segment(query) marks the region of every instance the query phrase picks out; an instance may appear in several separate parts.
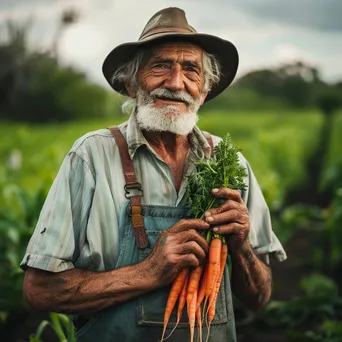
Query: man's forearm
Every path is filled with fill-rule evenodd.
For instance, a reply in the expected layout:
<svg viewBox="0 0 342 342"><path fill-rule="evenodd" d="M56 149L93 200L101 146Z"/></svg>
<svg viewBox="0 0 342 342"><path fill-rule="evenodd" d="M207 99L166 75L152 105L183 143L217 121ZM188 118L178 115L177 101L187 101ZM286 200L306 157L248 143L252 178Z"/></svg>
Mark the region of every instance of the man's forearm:
<svg viewBox="0 0 342 342"><path fill-rule="evenodd" d="M32 309L40 311L51 311L72 314L84 312L95 312L131 299L157 288L157 284L152 277L147 277L148 269L144 270L144 263L133 265L106 272L95 272L77 269L70 270L58 273L53 273L36 269L30 268L26 271L24 286L24 296L27 302Z"/></svg>
<svg viewBox="0 0 342 342"><path fill-rule="evenodd" d="M250 246L246 245L243 249L237 253L232 252L232 287L234 295L238 298L250 309L257 310L263 307L267 303L270 298L272 289L272 282L271 269L260 260L253 252Z"/></svg>

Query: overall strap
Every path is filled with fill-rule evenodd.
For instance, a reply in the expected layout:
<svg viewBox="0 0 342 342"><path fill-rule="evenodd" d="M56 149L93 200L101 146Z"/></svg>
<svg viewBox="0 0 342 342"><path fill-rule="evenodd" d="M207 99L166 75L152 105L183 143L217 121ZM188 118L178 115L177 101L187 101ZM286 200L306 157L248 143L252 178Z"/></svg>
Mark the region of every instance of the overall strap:
<svg viewBox="0 0 342 342"><path fill-rule="evenodd" d="M132 223L134 230L135 237L138 248L146 248L148 245L148 241L144 226L144 219L142 214L141 199L143 195L143 191L139 182L137 182L136 176L133 164L128 152L128 146L126 141L118 127L108 127L117 143L119 150L126 185L124 187L125 193L125 197L130 200ZM133 190L133 194L129 193Z"/></svg>
<svg viewBox="0 0 342 342"><path fill-rule="evenodd" d="M214 155L214 149L213 140L211 134L207 132L204 131L202 132L210 146L211 150L211 157L215 156Z"/></svg>

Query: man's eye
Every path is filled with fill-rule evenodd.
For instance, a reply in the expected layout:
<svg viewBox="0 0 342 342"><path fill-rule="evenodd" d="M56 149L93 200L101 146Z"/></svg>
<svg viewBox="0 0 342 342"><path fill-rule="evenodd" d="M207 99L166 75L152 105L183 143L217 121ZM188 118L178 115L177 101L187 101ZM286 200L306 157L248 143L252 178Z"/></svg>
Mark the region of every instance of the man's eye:
<svg viewBox="0 0 342 342"><path fill-rule="evenodd" d="M186 71L195 72L197 73L197 69L193 67L189 66L187 68L186 66Z"/></svg>
<svg viewBox="0 0 342 342"><path fill-rule="evenodd" d="M168 69L168 65L164 64L158 64L153 67L163 69Z"/></svg>

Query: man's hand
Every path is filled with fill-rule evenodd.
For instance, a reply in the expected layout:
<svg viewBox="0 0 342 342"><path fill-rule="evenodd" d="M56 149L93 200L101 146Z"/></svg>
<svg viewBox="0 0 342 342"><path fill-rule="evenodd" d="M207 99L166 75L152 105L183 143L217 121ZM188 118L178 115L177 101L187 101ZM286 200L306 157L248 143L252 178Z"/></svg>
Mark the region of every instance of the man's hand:
<svg viewBox="0 0 342 342"><path fill-rule="evenodd" d="M206 221L213 227L213 231L218 234L227 236L227 242L228 246L231 250L236 252L245 247L247 243L247 237L250 230L250 226L248 213L248 209L242 199L239 191L226 188L219 189L213 189L212 193L215 197L220 198L225 200L224 203L217 208L213 208L206 212L205 217Z"/></svg>
<svg viewBox="0 0 342 342"><path fill-rule="evenodd" d="M227 242L232 258L233 265L232 284L232 288L235 295L248 307L255 310L259 309L265 305L269 299L271 294L271 271L254 253L249 244L248 237L250 226L248 210L242 199L239 191L225 188L213 189L212 194L218 198L224 199L224 203L217 208L210 209L205 216L206 221L213 227L213 231L218 234L227 236Z"/></svg>
<svg viewBox="0 0 342 342"><path fill-rule="evenodd" d="M204 237L203 238L197 230L209 230L209 224L202 220L196 219L183 219L173 226L161 233L151 253L145 261L149 263L151 272L152 272L151 276L156 278L157 282L162 286L170 284L175 278L181 269L185 267L189 267L196 268L205 258L206 254L208 251L208 245Z"/></svg>

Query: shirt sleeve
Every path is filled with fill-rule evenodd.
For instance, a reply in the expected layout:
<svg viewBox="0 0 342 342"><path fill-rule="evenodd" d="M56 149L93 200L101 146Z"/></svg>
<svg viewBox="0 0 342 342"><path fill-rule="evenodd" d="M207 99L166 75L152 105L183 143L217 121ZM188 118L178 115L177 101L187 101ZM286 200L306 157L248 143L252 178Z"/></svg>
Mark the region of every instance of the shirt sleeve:
<svg viewBox="0 0 342 342"><path fill-rule="evenodd" d="M79 253L79 244L80 236L85 234L88 219L89 211L92 201L95 185L94 178L90 168L80 155L74 152L70 152L65 158L48 194L39 217L36 227L27 247L26 253L20 265L21 268L31 267L53 272L59 272L74 268L74 261L77 257Z"/></svg>
<svg viewBox="0 0 342 342"><path fill-rule="evenodd" d="M247 189L242 192L242 197L248 209L250 222L250 229L249 238L250 244L256 254L262 256L267 264L269 264L270 255L274 256L276 260L281 261L285 260L287 257L285 252L281 244L272 229L270 213L268 207L256 178L247 160L240 154L240 159L242 163L246 168L247 174L246 181L247 185Z"/></svg>

